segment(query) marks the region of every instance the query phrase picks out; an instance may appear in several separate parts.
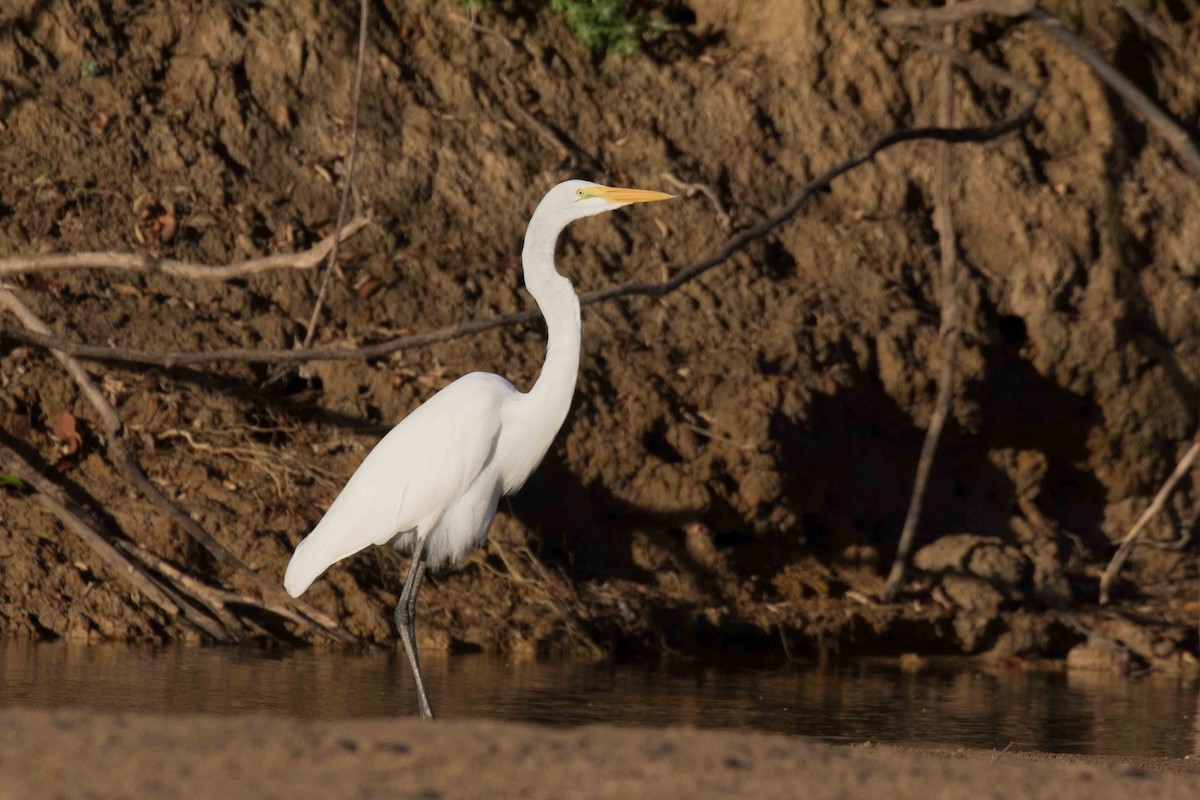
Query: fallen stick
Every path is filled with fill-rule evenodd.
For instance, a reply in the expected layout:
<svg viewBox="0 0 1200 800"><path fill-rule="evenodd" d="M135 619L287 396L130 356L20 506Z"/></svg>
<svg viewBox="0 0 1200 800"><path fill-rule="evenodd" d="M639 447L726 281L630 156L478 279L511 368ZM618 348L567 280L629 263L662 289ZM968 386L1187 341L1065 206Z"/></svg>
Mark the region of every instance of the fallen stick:
<svg viewBox="0 0 1200 800"><path fill-rule="evenodd" d="M230 642L230 634L213 620L207 617L178 597L174 597L120 553L99 530L97 525L87 520L83 514L74 510L73 505L62 490L44 477L14 451L0 444L0 469L17 476L20 480L34 489L38 500L69 531L94 552L115 576L127 582L171 619L182 618L188 623L217 642Z"/></svg>
<svg viewBox="0 0 1200 800"><path fill-rule="evenodd" d="M948 44L924 33L906 30L895 32L898 38L950 61L962 69L980 80L989 82L1010 90L1026 101L1038 95L1039 91L1035 86L1012 73L986 60L960 50L952 44Z"/></svg>
<svg viewBox="0 0 1200 800"><path fill-rule="evenodd" d="M127 446L123 433L123 423L116 409L111 405L79 362L68 354L56 350L52 352L71 376L100 417L110 453L128 479L140 492L169 516L195 541L202 546L220 563L235 573L243 574L259 587L264 597L277 596L282 604L290 604L301 612L305 618L301 624L309 634L323 634L333 639L345 642L352 641L351 637L339 628L335 620L305 603L288 597L281 585L271 582L247 566L235 555L219 542L152 483ZM30 329L44 334L49 331L45 323L8 288L0 286L0 306L5 307Z"/></svg>
<svg viewBox="0 0 1200 800"><path fill-rule="evenodd" d="M120 546L148 567L155 570L174 583L180 590L195 597L209 607L227 614L225 610L229 604L243 605L267 611L301 625L306 625L306 620L302 616L281 605L245 594L210 586L180 569L161 557L130 541L121 541Z"/></svg>
<svg viewBox="0 0 1200 800"><path fill-rule="evenodd" d="M540 313L533 309L458 323L422 333L397 338L376 344L352 348L322 347L302 351L294 349L264 350L249 348L232 348L201 352L169 352L82 344L41 331L0 325L0 335L30 345L58 350L64 353L92 360L172 367L223 362L286 364L323 360L361 361L377 359L399 352L464 337L502 327L529 323L540 319ZM666 281L655 283L629 282L582 293L579 302L584 306L625 297L644 296L660 299L727 261L735 254L789 220L807 200L828 188L834 179L870 161L881 152L905 142L931 140L953 143L984 143L1024 127L1032 120L1033 100L1010 117L987 126L955 128L927 127L899 130L877 139L857 154L812 180L773 215L734 235L714 253L682 270Z"/></svg>
<svg viewBox="0 0 1200 800"><path fill-rule="evenodd" d="M732 220L730 215L723 206L715 190L709 185L702 183L689 183L682 180L669 171L664 171L660 175L676 189L684 192L687 198L701 193L708 199L714 210L723 229L727 231L732 230Z"/></svg>
<svg viewBox="0 0 1200 800"><path fill-rule="evenodd" d="M942 291L940 337L942 341L942 366L938 384L938 393L920 454L910 502L892 566L882 592L883 600L890 601L894 598L907 573L910 555L938 445L950 408L955 386L956 359L961 330L961 312L957 282L957 243L951 208L952 156L950 146L943 141L937 148L937 169L934 181L934 223L939 235ZM939 126L948 127L953 124L954 109L953 84L953 59L947 58L941 62L938 75L938 101L937 119ZM943 31L943 45L953 49L954 27L948 24ZM949 12L957 8L953 0L948 0L944 10Z"/></svg>
<svg viewBox="0 0 1200 800"><path fill-rule="evenodd" d="M1149 523L1161 510L1179 482L1190 470L1200 455L1200 432L1196 433L1192 444L1146 509L1123 539L1104 572L1100 582L1100 604L1106 604L1109 600L1112 585L1136 544L1139 538Z"/></svg>
<svg viewBox="0 0 1200 800"><path fill-rule="evenodd" d="M1177 55L1183 58L1187 57L1185 46L1178 37L1148 11L1141 9L1134 0L1107 0L1113 5L1121 9L1136 24L1140 26L1168 47Z"/></svg>
<svg viewBox="0 0 1200 800"><path fill-rule="evenodd" d="M1187 130L1163 110L1124 75L1105 61L1096 50L1067 29L1060 18L1037 7L1036 0L967 0L961 3L921 9L911 8L888 9L878 13L877 18L884 25L900 27L936 26L988 13L1010 16L1027 16L1085 64L1174 149L1186 168L1200 180L1200 152Z"/></svg>
<svg viewBox="0 0 1200 800"><path fill-rule="evenodd" d="M371 221L365 217L356 217L342 228L341 236L330 235L308 250L297 253L279 254L222 265L212 266L136 253L94 252L16 256L0 258L0 277L39 271L80 269L103 269L161 274L195 280L228 280L280 269L306 270L315 267L330 253L336 242L350 238Z"/></svg>
<svg viewBox="0 0 1200 800"><path fill-rule="evenodd" d="M1034 11L1037 6L1037 0L965 0L960 3L947 3L942 6L926 8L891 8L878 12L877 19L884 25L902 27L940 26L968 20L986 14L1011 17L1023 16Z"/></svg>
<svg viewBox="0 0 1200 800"><path fill-rule="evenodd" d="M305 335L299 348L306 349L311 345L327 295L329 282L337 260L339 238L336 233L342 230L348 208L353 186L359 127L359 115L362 80L367 39L369 4L368 0L360 0L360 18L357 59L351 100L352 110L351 135L347 158L345 180L336 223L334 240L324 271L318 293Z"/></svg>
<svg viewBox="0 0 1200 800"><path fill-rule="evenodd" d="M1172 147L1187 169L1200 181L1200 151L1187 131L1139 89L1124 75L1105 61L1097 51L1067 29L1060 18L1039 9L1031 14L1031 18L1050 35L1082 61L1136 113Z"/></svg>

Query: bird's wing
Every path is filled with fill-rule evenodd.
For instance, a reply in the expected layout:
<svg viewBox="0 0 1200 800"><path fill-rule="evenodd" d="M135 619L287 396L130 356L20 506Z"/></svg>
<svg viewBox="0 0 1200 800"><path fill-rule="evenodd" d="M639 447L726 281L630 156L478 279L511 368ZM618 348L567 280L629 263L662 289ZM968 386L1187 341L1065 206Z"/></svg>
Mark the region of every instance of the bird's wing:
<svg viewBox="0 0 1200 800"><path fill-rule="evenodd" d="M393 428L367 456L317 526L298 546L285 572L285 587L292 596L299 596L328 566L373 544L384 545L398 533L420 528L422 536L481 473L492 458L501 428L501 404L517 391L502 377L485 373L471 373L446 386Z"/></svg>

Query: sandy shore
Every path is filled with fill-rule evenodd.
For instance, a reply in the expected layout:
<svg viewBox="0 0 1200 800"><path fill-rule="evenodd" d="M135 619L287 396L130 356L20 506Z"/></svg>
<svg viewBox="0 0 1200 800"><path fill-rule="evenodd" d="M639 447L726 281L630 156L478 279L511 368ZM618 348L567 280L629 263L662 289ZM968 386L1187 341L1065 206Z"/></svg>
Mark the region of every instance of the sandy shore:
<svg viewBox="0 0 1200 800"><path fill-rule="evenodd" d="M877 797L1051 799L1155 798L1163 800L1200 798L1200 766L1195 760L1074 758L1031 754L921 751L887 747L833 747L793 737L738 732L632 729L598 726L561 730L521 724L463 721L424 726L410 719L389 721L304 722L271 717L166 717L9 709L0 713L0 800L44 798L421 798L428 800L487 797L546 798L795 798Z"/></svg>

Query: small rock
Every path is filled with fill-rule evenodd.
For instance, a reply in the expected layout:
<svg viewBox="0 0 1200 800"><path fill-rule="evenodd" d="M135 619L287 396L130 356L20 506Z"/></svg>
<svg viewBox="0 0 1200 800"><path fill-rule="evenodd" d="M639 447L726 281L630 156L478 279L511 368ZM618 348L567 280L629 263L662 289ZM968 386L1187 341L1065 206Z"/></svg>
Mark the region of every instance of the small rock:
<svg viewBox="0 0 1200 800"><path fill-rule="evenodd" d="M1133 665L1132 655L1128 649L1118 646L1111 641L1094 638L1071 649L1067 656L1067 670L1105 671L1125 674L1129 672Z"/></svg>
<svg viewBox="0 0 1200 800"><path fill-rule="evenodd" d="M1032 570L1028 559L1015 547L1001 545L997 542L975 548L969 555L968 569L970 573L993 583L1014 588L1018 588L1028 581Z"/></svg>
<svg viewBox="0 0 1200 800"><path fill-rule="evenodd" d="M1048 538L1040 538L1027 543L1021 549L1032 563L1033 571L1032 579L1034 595L1045 604L1053 608L1065 608L1071 605L1074 599L1069 581L1066 576L1064 567L1065 555L1059 542Z"/></svg>
<svg viewBox="0 0 1200 800"><path fill-rule="evenodd" d="M990 583L980 578L968 575L948 574L942 580L942 588L946 596L958 606L967 611L991 617L996 615L1004 599L1003 594Z"/></svg>
<svg viewBox="0 0 1200 800"><path fill-rule="evenodd" d="M990 659L1001 661L1015 658L1036 657L1064 658L1070 650L1080 642L1080 636L1075 628L1064 624L1044 614L1019 610L1005 615L1003 622L1006 629L996 640L994 645L987 655Z"/></svg>
<svg viewBox="0 0 1200 800"><path fill-rule="evenodd" d="M1105 638L1119 642L1128 650L1142 659L1148 661L1164 656L1176 649L1169 643L1167 652L1161 652L1156 649L1156 638L1153 630L1148 626L1118 614L1115 614L1096 623L1096 630Z"/></svg>
<svg viewBox="0 0 1200 800"><path fill-rule="evenodd" d="M975 654L987 647L989 643L996 639L998 633L1002 627L1000 617L970 612L961 612L953 619L953 627L961 649L964 654Z"/></svg>
<svg viewBox="0 0 1200 800"><path fill-rule="evenodd" d="M933 573L956 573L973 575L999 586L1018 588L1027 583L1032 573L1032 566L1028 558L1017 548L1006 544L998 538L963 533L943 537L922 548L914 556L913 563L918 569Z"/></svg>

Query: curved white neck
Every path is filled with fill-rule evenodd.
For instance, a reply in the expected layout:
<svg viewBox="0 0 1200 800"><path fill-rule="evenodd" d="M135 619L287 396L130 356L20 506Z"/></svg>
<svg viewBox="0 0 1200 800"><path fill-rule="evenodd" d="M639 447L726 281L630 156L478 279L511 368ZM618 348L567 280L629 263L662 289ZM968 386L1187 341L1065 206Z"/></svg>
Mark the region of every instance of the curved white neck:
<svg viewBox="0 0 1200 800"><path fill-rule="evenodd" d="M528 393L518 396L513 411L524 420L522 441L512 443L515 464L511 474L505 476L505 492L510 493L522 485L547 452L568 413L576 385L581 346L581 327L580 306L571 282L555 271L554 254L556 241L565 223L544 219L536 211L527 231L522 257L526 288L534 298L546 321L548 333L547 353L540 375Z"/></svg>
<svg viewBox="0 0 1200 800"><path fill-rule="evenodd" d="M571 282L556 272L554 265L555 244L561 229L543 231L540 226L531 223L522 255L526 287L535 300L546 321L548 334L547 353L540 376L529 393L530 400L550 405L543 410L548 412L561 410L561 415L556 415L560 425L567 412L575 386L581 347L581 319L579 302Z"/></svg>

